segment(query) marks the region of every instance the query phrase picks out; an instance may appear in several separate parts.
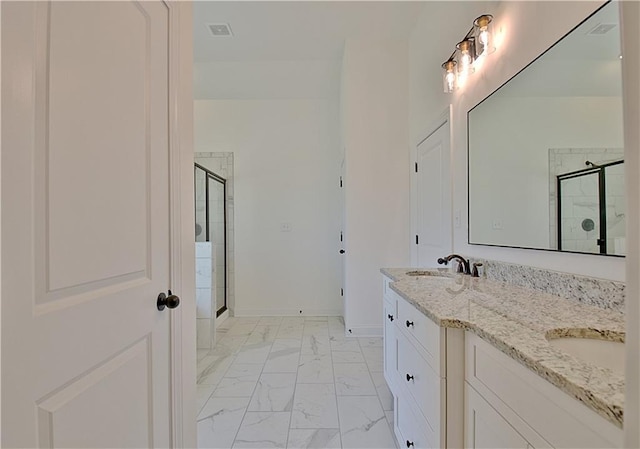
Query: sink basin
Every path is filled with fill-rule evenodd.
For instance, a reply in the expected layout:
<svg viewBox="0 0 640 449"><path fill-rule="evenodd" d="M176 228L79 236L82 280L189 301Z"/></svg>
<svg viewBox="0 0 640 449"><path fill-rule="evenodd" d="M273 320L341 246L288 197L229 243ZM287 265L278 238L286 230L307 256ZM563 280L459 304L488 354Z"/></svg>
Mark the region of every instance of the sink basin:
<svg viewBox="0 0 640 449"><path fill-rule="evenodd" d="M619 373L624 374L625 366L625 346L623 342L614 341L591 338L565 337L548 339L549 343L554 347L587 363L606 368Z"/></svg>
<svg viewBox="0 0 640 449"><path fill-rule="evenodd" d="M406 275L411 276L416 276L437 277L449 278L453 277L452 273L448 271L424 270L415 270L406 272Z"/></svg>

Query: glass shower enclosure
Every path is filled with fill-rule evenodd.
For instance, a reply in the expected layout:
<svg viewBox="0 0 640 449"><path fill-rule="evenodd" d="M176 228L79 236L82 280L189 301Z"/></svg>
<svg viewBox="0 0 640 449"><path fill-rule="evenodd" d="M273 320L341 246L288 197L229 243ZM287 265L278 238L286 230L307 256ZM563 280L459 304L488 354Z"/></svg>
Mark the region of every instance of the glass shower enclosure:
<svg viewBox="0 0 640 449"><path fill-rule="evenodd" d="M588 168L558 175L557 180L557 216L558 250L588 252L597 254L624 255L625 247L624 160L598 164L587 161Z"/></svg>
<svg viewBox="0 0 640 449"><path fill-rule="evenodd" d="M215 316L219 316L227 310L227 238L226 225L227 221L226 188L226 179L195 162L194 166L195 194L195 242L209 242L211 254L211 299L212 307L215 311ZM201 278L208 278L199 272Z"/></svg>

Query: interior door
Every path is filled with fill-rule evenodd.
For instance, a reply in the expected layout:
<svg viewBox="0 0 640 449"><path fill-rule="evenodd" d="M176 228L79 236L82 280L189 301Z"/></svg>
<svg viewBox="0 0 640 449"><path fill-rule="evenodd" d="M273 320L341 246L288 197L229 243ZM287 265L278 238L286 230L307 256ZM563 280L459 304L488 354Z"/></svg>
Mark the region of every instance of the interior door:
<svg viewBox="0 0 640 449"><path fill-rule="evenodd" d="M156 304L158 294L169 289L169 274L168 18L168 6L160 2L2 2L2 446L7 447L166 447L170 445L170 409L169 310L159 311Z"/></svg>
<svg viewBox="0 0 640 449"><path fill-rule="evenodd" d="M449 121L446 121L417 146L416 185L417 232L416 236L417 254L417 262L419 267L432 267L437 266L437 259L448 255L452 249L452 216Z"/></svg>

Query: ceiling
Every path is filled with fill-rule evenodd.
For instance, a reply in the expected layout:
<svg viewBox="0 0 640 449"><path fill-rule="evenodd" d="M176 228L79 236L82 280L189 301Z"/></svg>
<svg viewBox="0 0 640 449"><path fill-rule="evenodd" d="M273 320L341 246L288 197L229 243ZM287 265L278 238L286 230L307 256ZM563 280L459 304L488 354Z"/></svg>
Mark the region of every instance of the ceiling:
<svg viewBox="0 0 640 449"><path fill-rule="evenodd" d="M194 95L196 99L324 98L338 95L341 63L345 40L349 38L382 39L408 38L425 3L419 2L389 1L385 2L353 1L203 1L194 3ZM233 37L212 37L206 25L212 23L229 23Z"/></svg>

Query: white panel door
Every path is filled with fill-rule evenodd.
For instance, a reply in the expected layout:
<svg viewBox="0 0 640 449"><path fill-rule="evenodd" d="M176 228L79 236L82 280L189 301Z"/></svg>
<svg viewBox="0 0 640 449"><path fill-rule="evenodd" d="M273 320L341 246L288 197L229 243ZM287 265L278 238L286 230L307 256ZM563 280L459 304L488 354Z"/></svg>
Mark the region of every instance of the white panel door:
<svg viewBox="0 0 640 449"><path fill-rule="evenodd" d="M2 443L3 447L165 447L170 445L170 407L169 310L157 311L157 294L169 290L169 261L168 28L169 10L163 2L116 2L2 2Z"/></svg>
<svg viewBox="0 0 640 449"><path fill-rule="evenodd" d="M418 145L417 150L416 197L417 227L417 262L419 267L432 267L437 266L437 259L448 255L452 249L452 219L449 122L447 121Z"/></svg>

